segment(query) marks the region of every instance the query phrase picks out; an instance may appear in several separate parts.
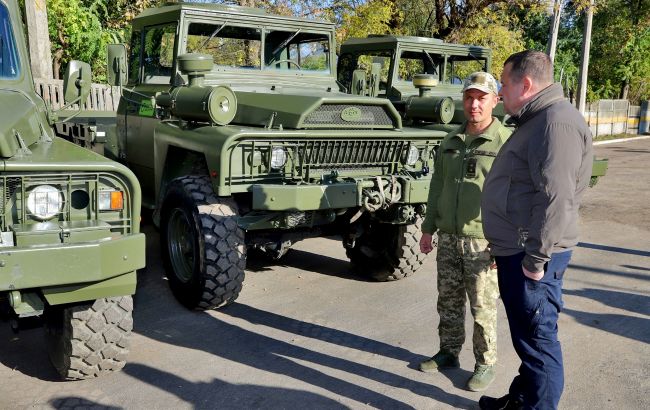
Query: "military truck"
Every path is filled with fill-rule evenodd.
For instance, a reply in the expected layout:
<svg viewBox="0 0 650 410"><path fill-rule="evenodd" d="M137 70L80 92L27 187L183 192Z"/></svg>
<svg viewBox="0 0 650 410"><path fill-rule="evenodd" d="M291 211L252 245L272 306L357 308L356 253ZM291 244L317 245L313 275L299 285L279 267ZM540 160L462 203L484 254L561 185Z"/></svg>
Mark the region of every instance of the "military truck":
<svg viewBox="0 0 650 410"><path fill-rule="evenodd" d="M351 94L377 96L390 99L406 121L417 126L438 125L440 129L449 130L464 120L462 108L462 83L464 78L471 73L477 71L490 71L492 50L485 47L446 43L439 39L421 37L386 35L372 35L366 38L350 38L341 45L337 74L339 81ZM495 113L503 118L503 111Z"/></svg>
<svg viewBox="0 0 650 410"><path fill-rule="evenodd" d="M421 266L424 257L418 248L420 222L425 210L434 150L444 134L403 127L401 117L389 100L340 93L336 79L335 26L329 22L274 15L253 8L207 4L178 3L146 10L132 21L132 36L128 53L125 46L115 45L109 48L109 84L123 86L123 95L117 111L117 131L106 138L105 154L126 164L137 175L143 189L143 205L153 210L153 222L160 227L162 252L172 292L189 308L210 309L234 302L242 287L247 249L256 248L280 258L295 241L318 235L340 235L353 267L361 274L379 280L397 280L413 273Z"/></svg>
<svg viewBox="0 0 650 410"><path fill-rule="evenodd" d="M410 36L382 35L372 35L365 38L350 38L341 45L337 73L339 82L350 94L376 96L389 99L400 113L404 122L410 126L427 129L450 131L464 121L461 90L464 78L476 71L490 72L492 54L489 48L478 46L447 43L439 39ZM590 186L594 186L600 176L604 176L607 168L607 159L594 159ZM504 120L505 114L501 103L494 109L494 116Z"/></svg>
<svg viewBox="0 0 650 410"><path fill-rule="evenodd" d="M56 137L51 126L57 116L35 92L17 1L0 0L0 151L0 300L0 316L9 320L16 331L27 317L42 316L50 360L64 379L87 379L122 368L125 363L132 327L133 294L136 287L136 270L144 266L144 235L139 233L141 194L136 176L124 166ZM67 67L65 85L65 99L68 105L86 99L90 84L90 68L87 64L73 61Z"/></svg>

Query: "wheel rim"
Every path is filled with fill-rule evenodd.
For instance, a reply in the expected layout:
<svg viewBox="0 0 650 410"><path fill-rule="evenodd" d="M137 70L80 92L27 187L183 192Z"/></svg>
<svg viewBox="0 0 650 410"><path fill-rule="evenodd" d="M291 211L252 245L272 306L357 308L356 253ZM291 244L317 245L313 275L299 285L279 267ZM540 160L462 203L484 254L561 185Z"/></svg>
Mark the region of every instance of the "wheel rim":
<svg viewBox="0 0 650 410"><path fill-rule="evenodd" d="M169 218L167 234L167 238L170 260L175 276L181 281L185 283L189 282L192 278L194 270L195 256L195 236L191 227L189 218L183 210L177 208L172 211Z"/></svg>

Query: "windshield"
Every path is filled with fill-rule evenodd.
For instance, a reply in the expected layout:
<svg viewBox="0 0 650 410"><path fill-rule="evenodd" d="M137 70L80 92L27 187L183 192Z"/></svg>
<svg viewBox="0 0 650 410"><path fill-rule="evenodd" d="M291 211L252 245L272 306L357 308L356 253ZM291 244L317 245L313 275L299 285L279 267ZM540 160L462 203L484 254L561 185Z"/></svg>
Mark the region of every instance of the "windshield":
<svg viewBox="0 0 650 410"><path fill-rule="evenodd" d="M448 55L446 61L446 66L444 55L436 53L428 53L424 50L420 51L404 51L400 54L400 58L398 72L398 78L403 81L412 81L413 76L417 74L431 74L436 76L440 82L450 84L462 84L462 80L475 71L486 71L487 67L487 59L464 55L460 56Z"/></svg>
<svg viewBox="0 0 650 410"><path fill-rule="evenodd" d="M274 30L267 32L265 40L265 67L269 69L286 70L297 70L328 73L330 72L329 56L329 38L327 34L305 32L301 30L289 31Z"/></svg>
<svg viewBox="0 0 650 410"><path fill-rule="evenodd" d="M245 27L230 25L226 23L218 24L194 23L189 25L187 40L187 53L204 53L212 55L214 64L219 67L224 67L246 69L261 69L261 30L257 28Z"/></svg>
<svg viewBox="0 0 650 410"><path fill-rule="evenodd" d="M18 77L20 73L20 66L15 41L13 34L12 27L8 10L4 4L0 3L0 79L14 79Z"/></svg>
<svg viewBox="0 0 650 410"><path fill-rule="evenodd" d="M330 39L328 34L308 32L303 29L291 30L264 30L260 28L240 26L225 21L221 23L191 23L188 29L186 53L204 53L212 55L216 68L258 70L273 70L290 72L330 73L329 45Z"/></svg>

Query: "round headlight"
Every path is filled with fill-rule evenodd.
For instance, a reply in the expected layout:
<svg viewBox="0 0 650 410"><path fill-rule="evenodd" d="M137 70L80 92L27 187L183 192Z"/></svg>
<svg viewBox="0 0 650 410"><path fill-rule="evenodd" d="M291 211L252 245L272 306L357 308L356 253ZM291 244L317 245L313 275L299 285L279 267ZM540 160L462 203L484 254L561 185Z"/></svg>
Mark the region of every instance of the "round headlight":
<svg viewBox="0 0 650 410"><path fill-rule="evenodd" d="M55 187L48 185L40 185L31 190L27 199L27 210L36 218L42 220L50 219L57 215L61 211L63 200L61 192Z"/></svg>
<svg viewBox="0 0 650 410"><path fill-rule="evenodd" d="M419 151L416 146L412 145L410 145L408 153L406 160L406 165L411 166L415 165L415 164L420 156Z"/></svg>
<svg viewBox="0 0 650 410"><path fill-rule="evenodd" d="M270 164L273 169L278 169L282 168L286 164L287 158L287 154L285 149L281 147L273 147L271 155L271 162Z"/></svg>

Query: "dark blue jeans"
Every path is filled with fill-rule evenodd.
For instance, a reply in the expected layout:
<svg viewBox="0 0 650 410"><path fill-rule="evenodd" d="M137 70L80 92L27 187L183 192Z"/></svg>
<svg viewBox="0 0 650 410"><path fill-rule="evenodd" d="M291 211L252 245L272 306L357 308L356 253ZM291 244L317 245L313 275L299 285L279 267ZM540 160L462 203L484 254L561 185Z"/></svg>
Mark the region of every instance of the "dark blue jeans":
<svg viewBox="0 0 650 410"><path fill-rule="evenodd" d="M545 265L544 276L539 282L526 277L523 273L521 265L525 253L503 257L495 257L498 271L499 289L508 319L513 345L521 361L518 374L511 384L509 394L523 400L526 409L544 410L557 408L563 390L564 382L563 360L560 343L557 337L558 333L557 320L562 307L562 279L571 257L571 251L553 254L550 261Z"/></svg>

